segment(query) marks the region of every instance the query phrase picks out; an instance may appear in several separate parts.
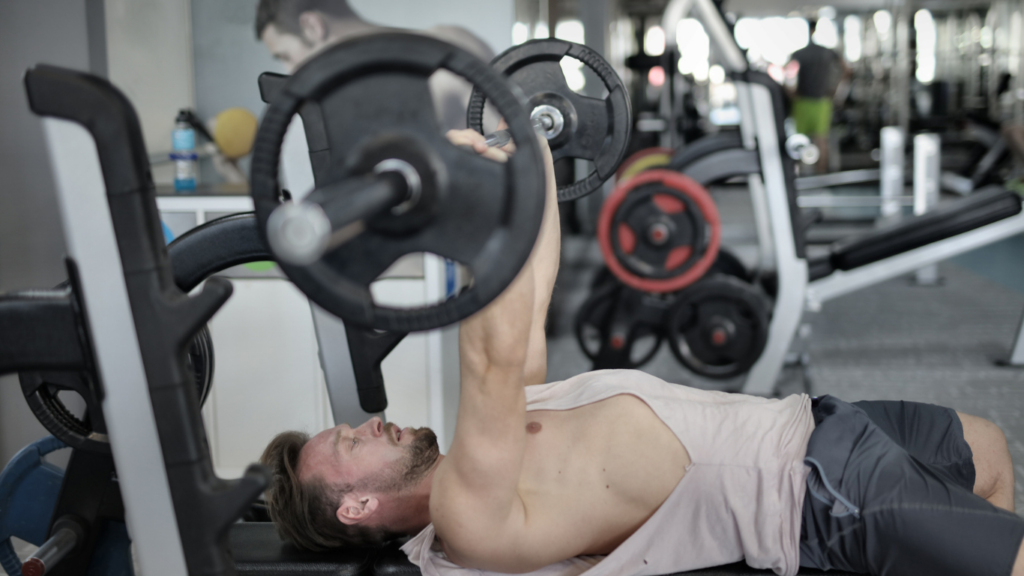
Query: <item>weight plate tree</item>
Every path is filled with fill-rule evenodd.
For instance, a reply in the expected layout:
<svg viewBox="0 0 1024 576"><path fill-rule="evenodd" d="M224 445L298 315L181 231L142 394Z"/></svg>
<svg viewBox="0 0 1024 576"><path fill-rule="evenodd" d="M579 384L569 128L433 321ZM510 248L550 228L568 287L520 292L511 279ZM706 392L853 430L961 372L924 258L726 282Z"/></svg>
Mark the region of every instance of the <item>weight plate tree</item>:
<svg viewBox="0 0 1024 576"><path fill-rule="evenodd" d="M736 278L720 274L716 274L703 279L680 293L667 322L667 337L672 352L681 363L696 374L710 378L725 379L741 375L750 369L763 352L768 339L770 300L761 290Z"/></svg>
<svg viewBox="0 0 1024 576"><path fill-rule="evenodd" d="M557 39L537 39L512 47L496 57L492 62L493 68L509 78L526 96L531 120L538 122L556 161L566 157L593 161L595 167L591 173L571 184L560 186L558 190L559 202L566 202L586 195L596 190L613 175L623 158L630 139L632 116L628 93L618 75L599 54L585 46ZM602 99L583 96L569 88L560 64L562 58L567 56L579 60L602 81L609 94ZM492 100L475 86L469 101L467 125L480 133L484 133L483 122L485 102Z"/></svg>
<svg viewBox="0 0 1024 576"><path fill-rule="evenodd" d="M597 235L604 259L612 273L628 286L646 292L661 293L674 292L692 284L703 276L715 262L721 242L721 223L715 203L705 189L687 176L669 170L656 169L643 172L617 187L604 204L598 222Z"/></svg>
<svg viewBox="0 0 1024 576"><path fill-rule="evenodd" d="M675 151L673 149L665 147L651 147L639 151L633 154L621 163L616 173L616 182L621 184L630 178L646 170L653 168L660 168L668 165Z"/></svg>
<svg viewBox="0 0 1024 576"><path fill-rule="evenodd" d="M412 34L390 33L352 39L324 51L294 74L269 106L257 136L250 184L260 231L287 276L317 304L341 318L367 328L404 332L434 329L460 321L487 305L510 284L530 255L541 224L545 200L542 155L528 114L503 76L463 50L436 39ZM519 150L503 165L451 144L443 135L434 111L427 80L441 68L464 78L490 100L506 121ZM409 309L376 305L368 286L402 255L427 252L465 264L474 279L470 289L442 303ZM283 202L278 173L283 136L292 118L304 101L316 101L322 109L333 165L330 179L300 203ZM323 243L308 261L292 256L312 239Z"/></svg>

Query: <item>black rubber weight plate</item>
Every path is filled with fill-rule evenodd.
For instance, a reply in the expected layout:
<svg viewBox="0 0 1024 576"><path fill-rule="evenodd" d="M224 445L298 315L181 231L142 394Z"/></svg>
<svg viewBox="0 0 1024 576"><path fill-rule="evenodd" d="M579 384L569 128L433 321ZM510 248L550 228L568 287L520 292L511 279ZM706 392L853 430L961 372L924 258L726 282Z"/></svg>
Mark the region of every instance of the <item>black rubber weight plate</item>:
<svg viewBox="0 0 1024 576"><path fill-rule="evenodd" d="M320 102L331 146L333 182L362 174L360 164L379 142L400 139L436 169L430 174L440 191L431 221L413 233L395 234L373 226L307 267L279 263L286 275L312 300L333 314L363 327L398 332L428 330L458 322L486 306L510 284L529 257L541 224L545 199L541 151L527 113L507 81L485 63L460 49L433 38L410 34L388 33L355 39L330 48L302 67L287 83L269 107L258 132L253 156L251 186L260 232L264 238L269 215L282 201L277 170L284 133L303 101ZM498 164L452 144L444 137L434 112L427 80L439 68L460 75L485 94L506 121L519 150L506 164ZM368 286L401 255L430 252L464 264L473 276L473 287L439 304L409 309L374 304Z"/></svg>
<svg viewBox="0 0 1024 576"><path fill-rule="evenodd" d="M558 39L537 39L512 47L496 57L492 62L494 69L510 78L527 97L529 113L542 105L552 106L561 112L564 122L562 132L548 141L554 160L573 158L592 161L595 167L589 174L573 183L558 187L559 202L570 201L594 192L614 174L623 159L630 140L632 116L628 93L618 75L600 55L585 46ZM603 99L584 96L570 89L561 68L560 61L567 56L579 60L601 80L609 94ZM483 134L484 103L490 99L474 87L467 114L467 126Z"/></svg>

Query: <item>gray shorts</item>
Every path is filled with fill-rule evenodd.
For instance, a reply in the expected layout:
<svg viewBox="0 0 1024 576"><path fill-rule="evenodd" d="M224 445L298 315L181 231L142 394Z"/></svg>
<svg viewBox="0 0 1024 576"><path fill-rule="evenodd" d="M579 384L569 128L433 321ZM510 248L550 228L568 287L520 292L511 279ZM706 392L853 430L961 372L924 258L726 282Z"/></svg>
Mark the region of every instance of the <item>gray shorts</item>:
<svg viewBox="0 0 1024 576"><path fill-rule="evenodd" d="M816 426L809 443L805 462L811 467L803 509L801 536L801 566L826 570L832 569L889 576L941 575L1009 576L1024 535L1024 518L997 508L973 493L975 474L971 449L964 439L962 425L954 410L932 405L908 402L861 402L851 404L826 396L816 400L812 409Z"/></svg>

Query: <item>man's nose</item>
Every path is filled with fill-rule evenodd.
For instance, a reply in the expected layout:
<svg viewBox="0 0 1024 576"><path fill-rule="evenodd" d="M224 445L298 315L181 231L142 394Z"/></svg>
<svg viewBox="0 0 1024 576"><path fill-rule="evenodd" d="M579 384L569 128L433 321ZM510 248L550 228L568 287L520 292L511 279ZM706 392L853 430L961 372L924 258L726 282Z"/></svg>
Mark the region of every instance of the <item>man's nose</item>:
<svg viewBox="0 0 1024 576"><path fill-rule="evenodd" d="M369 420L360 427L365 432L375 437L382 435L384 428L382 419L376 416Z"/></svg>

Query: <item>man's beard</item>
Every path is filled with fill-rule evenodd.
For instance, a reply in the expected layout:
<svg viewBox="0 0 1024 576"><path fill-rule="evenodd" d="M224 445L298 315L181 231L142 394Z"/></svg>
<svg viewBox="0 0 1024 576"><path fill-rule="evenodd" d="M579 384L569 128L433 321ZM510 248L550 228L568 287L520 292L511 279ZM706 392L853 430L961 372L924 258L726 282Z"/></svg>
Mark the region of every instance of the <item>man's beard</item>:
<svg viewBox="0 0 1024 576"><path fill-rule="evenodd" d="M439 448L436 435L430 428L421 428L410 431L414 436L412 441L406 448L406 457L377 474L365 479L360 488L373 492L382 493L396 493L401 492L419 483L431 471L439 456ZM386 427L395 428L390 422Z"/></svg>

